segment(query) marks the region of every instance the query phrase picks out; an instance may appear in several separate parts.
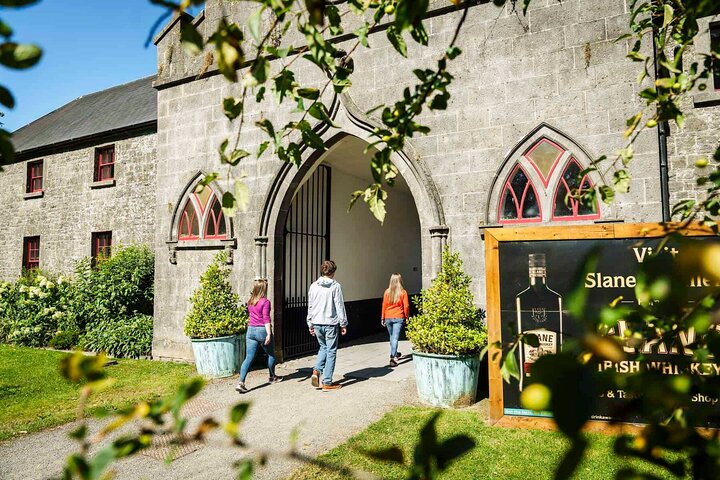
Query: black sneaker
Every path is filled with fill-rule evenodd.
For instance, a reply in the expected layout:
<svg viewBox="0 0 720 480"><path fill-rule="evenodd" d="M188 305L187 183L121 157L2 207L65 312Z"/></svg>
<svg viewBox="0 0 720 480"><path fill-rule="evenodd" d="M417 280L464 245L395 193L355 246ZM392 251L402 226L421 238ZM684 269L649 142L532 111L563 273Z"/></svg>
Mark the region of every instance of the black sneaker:
<svg viewBox="0 0 720 480"><path fill-rule="evenodd" d="M246 393L249 391L246 387L244 383L239 383L235 388L236 391L242 394Z"/></svg>
<svg viewBox="0 0 720 480"><path fill-rule="evenodd" d="M281 382L283 378L279 376L276 375L276 376L269 377L268 383L275 384Z"/></svg>
<svg viewBox="0 0 720 480"><path fill-rule="evenodd" d="M398 351L397 353L396 351L395 357L396 359L400 359L402 357L402 353Z"/></svg>

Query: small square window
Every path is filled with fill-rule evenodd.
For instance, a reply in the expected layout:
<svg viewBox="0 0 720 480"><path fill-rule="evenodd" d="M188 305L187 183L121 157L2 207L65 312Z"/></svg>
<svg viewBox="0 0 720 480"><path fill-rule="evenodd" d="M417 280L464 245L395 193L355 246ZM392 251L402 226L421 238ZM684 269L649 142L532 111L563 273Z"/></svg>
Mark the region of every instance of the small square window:
<svg viewBox="0 0 720 480"><path fill-rule="evenodd" d="M26 193L34 193L43 191L43 160L28 162L27 166L27 170Z"/></svg>
<svg viewBox="0 0 720 480"><path fill-rule="evenodd" d="M710 33L710 46L712 52L720 53L720 22L716 23L711 23L709 27ZM713 80L715 90L720 90L720 61L715 61L713 65Z"/></svg>
<svg viewBox="0 0 720 480"><path fill-rule="evenodd" d="M32 237L25 237L23 244L23 269L28 270L39 268L40 252L40 236L34 236Z"/></svg>
<svg viewBox="0 0 720 480"><path fill-rule="evenodd" d="M115 147L114 146L105 147L96 149L95 154L95 174L94 181L98 182L114 180Z"/></svg>
<svg viewBox="0 0 720 480"><path fill-rule="evenodd" d="M95 266L99 257L106 258L111 255L112 241L112 231L107 231L103 232L92 232L92 262Z"/></svg>

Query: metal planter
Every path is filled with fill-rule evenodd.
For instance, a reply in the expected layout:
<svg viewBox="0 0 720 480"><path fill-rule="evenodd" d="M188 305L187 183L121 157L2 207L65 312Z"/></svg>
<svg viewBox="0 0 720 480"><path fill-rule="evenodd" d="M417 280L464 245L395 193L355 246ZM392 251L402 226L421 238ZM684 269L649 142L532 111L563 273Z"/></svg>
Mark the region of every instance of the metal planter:
<svg viewBox="0 0 720 480"><path fill-rule="evenodd" d="M413 352L413 361L416 373L416 382L419 399L423 403L438 407L449 407L466 406L475 402L477 389L480 364L479 355L460 356L444 355L417 352Z"/></svg>
<svg viewBox="0 0 720 480"><path fill-rule="evenodd" d="M245 354L245 334L204 339L191 339L192 348L198 373L204 377L211 378L219 378L232 376L238 373Z"/></svg>

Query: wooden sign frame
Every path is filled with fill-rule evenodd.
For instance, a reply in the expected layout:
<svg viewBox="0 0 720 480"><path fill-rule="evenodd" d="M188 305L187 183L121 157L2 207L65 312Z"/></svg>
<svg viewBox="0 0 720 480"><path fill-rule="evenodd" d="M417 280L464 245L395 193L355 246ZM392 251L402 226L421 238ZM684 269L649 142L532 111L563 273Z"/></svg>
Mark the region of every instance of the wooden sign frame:
<svg viewBox="0 0 720 480"><path fill-rule="evenodd" d="M489 228L484 231L485 241L486 294L487 312L488 338L489 344L501 341L501 309L499 255L499 245L504 242L525 242L555 240L629 239L658 238L678 230L682 225L675 223L645 223L633 224L615 223L609 224L575 225L540 227L517 227ZM492 347L488 353L489 393L489 414L491 423L502 426L528 428L555 429L554 420L547 418L504 415L503 391L503 381L500 370L499 357L493 362L493 355L498 349ZM627 425L620 425L602 421L589 421L586 430L612 433L627 429ZM678 232L685 236L716 236L714 231L697 223L693 223L682 227Z"/></svg>

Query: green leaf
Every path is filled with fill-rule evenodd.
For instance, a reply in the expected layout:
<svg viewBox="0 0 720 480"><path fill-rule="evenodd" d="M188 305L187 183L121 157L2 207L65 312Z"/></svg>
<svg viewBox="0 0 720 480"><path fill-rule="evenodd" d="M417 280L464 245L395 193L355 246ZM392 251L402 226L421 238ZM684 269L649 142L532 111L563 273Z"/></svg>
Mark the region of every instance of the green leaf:
<svg viewBox="0 0 720 480"><path fill-rule="evenodd" d="M13 35L12 34L13 32L11 27L7 24L1 20L0 21L0 35L6 38L8 38Z"/></svg>
<svg viewBox="0 0 720 480"><path fill-rule="evenodd" d="M513 347L507 354L504 358L501 364L501 374L505 382L509 383L511 378L519 379L519 370L517 360L515 356L515 348Z"/></svg>
<svg viewBox="0 0 720 480"><path fill-rule="evenodd" d="M387 37L390 42L393 46L397 52L399 52L402 56L407 57L407 47L406 43L401 34L393 24L387 30Z"/></svg>
<svg viewBox="0 0 720 480"><path fill-rule="evenodd" d="M262 14L266 6L262 6L262 7L253 12L248 19L248 29L252 37L256 42L260 43L260 33Z"/></svg>
<svg viewBox="0 0 720 480"><path fill-rule="evenodd" d="M325 8L325 14L328 19L330 27L330 31L331 35L339 35L343 33L341 18L339 11L337 7L333 5L327 5Z"/></svg>
<svg viewBox="0 0 720 480"><path fill-rule="evenodd" d="M366 21L365 23L356 29L353 33L358 39L361 45L365 47L369 47L368 39L369 29L369 25Z"/></svg>
<svg viewBox="0 0 720 480"><path fill-rule="evenodd" d="M315 102L308 110L308 114L315 118L319 120L327 123L333 126L335 126L330 116L329 112L324 104L320 102Z"/></svg>
<svg viewBox="0 0 720 480"><path fill-rule="evenodd" d="M269 145L269 141L265 141L261 143L258 149L256 156L258 158L260 158L264 152L265 152Z"/></svg>
<svg viewBox="0 0 720 480"><path fill-rule="evenodd" d="M231 218L235 216L237 206L233 194L229 192L225 192L222 197L221 201L223 212L226 216Z"/></svg>
<svg viewBox="0 0 720 480"><path fill-rule="evenodd" d="M318 89L314 88L300 88L297 90L297 94L301 97L311 100L315 100L319 98L320 92Z"/></svg>
<svg viewBox="0 0 720 480"><path fill-rule="evenodd" d="M181 27L181 44L185 51L192 55L197 55L202 52L204 45L203 39L193 24L189 22L184 22Z"/></svg>
<svg viewBox="0 0 720 480"><path fill-rule="evenodd" d="M301 135L304 142L306 144L310 147L316 150L323 151L327 149L322 139L316 132L311 129L303 129Z"/></svg>
<svg viewBox="0 0 720 480"><path fill-rule="evenodd" d="M250 404L246 402L242 402L235 405L231 408L230 415L230 421L234 423L238 423L242 421L247 414L248 410L249 410Z"/></svg>
<svg viewBox="0 0 720 480"><path fill-rule="evenodd" d="M42 53L41 49L37 46L32 44L18 44L11 42L6 42L0 45L0 62L9 68L18 69L25 69L34 66L40 60Z"/></svg>
<svg viewBox="0 0 720 480"><path fill-rule="evenodd" d="M601 185L599 188L600 195L603 202L609 205L614 201L615 196L615 192L610 186L606 185Z"/></svg>
<svg viewBox="0 0 720 480"><path fill-rule="evenodd" d="M249 188L246 182L240 180L236 180L234 185L235 199L236 204L239 209L243 213L247 211L249 204L250 197Z"/></svg>
<svg viewBox="0 0 720 480"><path fill-rule="evenodd" d="M14 108L15 104L14 98L11 93L6 87L0 86L0 103L10 109Z"/></svg>
<svg viewBox="0 0 720 480"><path fill-rule="evenodd" d="M237 466L238 468L237 480L252 480L253 476L254 465L252 459L242 460Z"/></svg>
<svg viewBox="0 0 720 480"><path fill-rule="evenodd" d="M531 346L532 347L537 348L540 346L539 339L536 334L523 334L520 338L521 341L526 344Z"/></svg>
<svg viewBox="0 0 720 480"><path fill-rule="evenodd" d="M197 185L195 189L195 193L201 193L204 189L207 186L213 182L219 177L218 173L214 172L204 176Z"/></svg>
<svg viewBox="0 0 720 480"><path fill-rule="evenodd" d="M341 79L333 76L333 83L334 91L339 94L344 93L348 90L353 83L348 79Z"/></svg>
<svg viewBox="0 0 720 480"><path fill-rule="evenodd" d="M231 121L235 119L242 114L243 108L243 104L241 99L236 99L232 97L228 97L223 100L223 110L226 117Z"/></svg>
<svg viewBox="0 0 720 480"><path fill-rule="evenodd" d="M13 7L19 7L31 5L38 2L40 0L0 0L0 6Z"/></svg>
<svg viewBox="0 0 720 480"><path fill-rule="evenodd" d="M244 83L246 85L251 86L265 83L266 82L270 72L270 62L264 57L257 57L250 71L250 76L245 78Z"/></svg>
<svg viewBox="0 0 720 480"><path fill-rule="evenodd" d="M453 47L448 47L447 51L446 49L446 54L450 60L452 60L462 53L461 49L460 48L456 46L451 46Z"/></svg>
<svg viewBox="0 0 720 480"><path fill-rule="evenodd" d="M667 27L673 20L674 18L674 11L673 7L669 4L665 3L664 6L664 13L663 28Z"/></svg>
<svg viewBox="0 0 720 480"><path fill-rule="evenodd" d="M326 1L324 0L305 0L306 9L309 17L309 21L310 25L324 25L324 20L325 15Z"/></svg>
<svg viewBox="0 0 720 480"><path fill-rule="evenodd" d="M631 179L627 171L622 169L620 170L616 170L613 176L613 183L616 191L623 193L627 193L630 188L630 183Z"/></svg>
<svg viewBox="0 0 720 480"><path fill-rule="evenodd" d="M250 153L243 149L236 149L231 152L230 156L223 159L223 163L227 163L233 166L237 166L240 161L244 158L250 156Z"/></svg>

